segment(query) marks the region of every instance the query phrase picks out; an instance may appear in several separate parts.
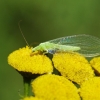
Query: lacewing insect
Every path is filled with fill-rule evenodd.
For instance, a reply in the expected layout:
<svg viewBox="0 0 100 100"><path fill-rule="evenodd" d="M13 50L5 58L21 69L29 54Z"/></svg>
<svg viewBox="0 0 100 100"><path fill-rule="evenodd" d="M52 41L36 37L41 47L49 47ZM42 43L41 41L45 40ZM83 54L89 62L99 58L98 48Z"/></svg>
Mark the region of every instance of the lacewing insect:
<svg viewBox="0 0 100 100"><path fill-rule="evenodd" d="M89 35L83 34L79 34L81 35L75 35L63 37L47 41L47 42L40 43L39 45L33 48L32 49L33 52L36 52L37 55L38 52L43 53L48 53L53 54L57 52L65 52L74 51L72 52L76 51L85 56L86 57L92 57L100 55L100 39L96 37ZM20 27L20 22L22 21L19 21L18 25L21 32L22 36L27 44L29 46L28 42L26 40Z"/></svg>
<svg viewBox="0 0 100 100"><path fill-rule="evenodd" d="M100 55L100 39L96 37L90 35L82 34L80 35L75 35L63 37L55 39L45 42L41 43L37 46L33 48L32 49L33 53L35 51L40 51L42 52L54 54L56 52L63 52L76 51L85 56L86 57L92 57Z"/></svg>

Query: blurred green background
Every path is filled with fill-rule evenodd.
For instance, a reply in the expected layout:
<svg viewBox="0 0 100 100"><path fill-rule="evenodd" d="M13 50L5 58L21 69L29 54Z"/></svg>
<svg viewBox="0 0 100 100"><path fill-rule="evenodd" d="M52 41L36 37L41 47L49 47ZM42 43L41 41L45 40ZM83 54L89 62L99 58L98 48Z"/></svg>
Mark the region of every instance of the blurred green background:
<svg viewBox="0 0 100 100"><path fill-rule="evenodd" d="M1 58L0 65L0 100L19 100L19 94L22 95L23 89L22 85L23 85L22 81L22 77L11 67L7 64L7 58L9 54L10 53L18 48L26 46L26 44L21 34L20 30L18 26L18 22L21 20L20 26L23 32L25 37L29 44L33 44L36 42L40 43L41 42L60 37L69 35L80 34L88 34L100 37L100 0L0 0L0 41L1 47L0 51L1 55L0 60Z"/></svg>

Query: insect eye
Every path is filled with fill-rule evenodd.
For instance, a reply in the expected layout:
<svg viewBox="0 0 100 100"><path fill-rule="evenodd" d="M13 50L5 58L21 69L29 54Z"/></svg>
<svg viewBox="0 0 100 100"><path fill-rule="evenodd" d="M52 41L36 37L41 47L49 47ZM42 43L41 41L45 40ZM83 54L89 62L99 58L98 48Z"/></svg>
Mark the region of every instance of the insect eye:
<svg viewBox="0 0 100 100"><path fill-rule="evenodd" d="M34 51L29 55L32 56L40 54L43 54L43 52L39 51Z"/></svg>

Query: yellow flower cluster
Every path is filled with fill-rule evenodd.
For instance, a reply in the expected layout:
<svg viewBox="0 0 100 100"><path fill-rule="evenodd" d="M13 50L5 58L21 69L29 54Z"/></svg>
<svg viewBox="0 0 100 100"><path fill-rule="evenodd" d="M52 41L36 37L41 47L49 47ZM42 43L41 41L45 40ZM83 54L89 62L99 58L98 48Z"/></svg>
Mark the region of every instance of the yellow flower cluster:
<svg viewBox="0 0 100 100"><path fill-rule="evenodd" d="M91 78L91 79L87 81L82 84L80 90L80 94L82 98L82 100L100 100L100 77L93 77L95 78Z"/></svg>
<svg viewBox="0 0 100 100"><path fill-rule="evenodd" d="M78 94L78 90L72 82L65 78L65 77L52 74L46 74L48 75L44 75L40 76L33 81L32 84L32 88L34 93L36 97L42 98L46 100L80 100L80 98Z"/></svg>
<svg viewBox="0 0 100 100"><path fill-rule="evenodd" d="M26 97L22 100L43 100L43 99L35 97L31 97L33 96L29 97Z"/></svg>
<svg viewBox="0 0 100 100"><path fill-rule="evenodd" d="M54 53L52 61L45 55L41 53L38 51L32 52L32 48L30 48L27 46L23 48L21 48L11 53L8 57L8 64L10 65L17 70L23 72L28 72L34 74L44 74L46 75L44 75L40 76L33 81L31 85L32 85L32 90L35 95L35 97L31 96L32 97L26 97L22 100L80 100L80 98L81 96L82 100L100 100L100 94L99 96L100 88L100 77L95 77L94 72L93 70L94 69L100 73L100 57L93 58L90 62L90 64L86 59L86 58L78 53L74 52L64 52ZM53 68L52 63L53 62L55 68L60 72L62 76L51 74L46 74L44 73L51 73L53 72ZM72 81L76 83L80 85L80 88L78 89L77 90L76 86L71 82ZM80 91L80 97L79 95L79 90ZM68 80L72 80L70 81ZM93 66L93 69L92 68Z"/></svg>
<svg viewBox="0 0 100 100"><path fill-rule="evenodd" d="M32 55L32 49L27 46L25 47L27 48L23 47L25 48L20 48L20 49L13 52L8 56L8 64L15 68L16 70L26 72L30 72L34 74L40 74L47 73L51 73L53 70L52 62L51 61L46 55L40 54L36 53L38 54L34 54L34 52Z"/></svg>
<svg viewBox="0 0 100 100"><path fill-rule="evenodd" d="M90 62L91 66L100 74L100 57L97 57L93 58Z"/></svg>
<svg viewBox="0 0 100 100"><path fill-rule="evenodd" d="M90 65L86 59L85 58L85 57L75 52L70 52L66 53L58 53L54 54L52 61L53 59L54 66L61 74L62 75L66 77L72 81L77 83L80 84L85 81L93 77L94 77L94 73Z"/></svg>

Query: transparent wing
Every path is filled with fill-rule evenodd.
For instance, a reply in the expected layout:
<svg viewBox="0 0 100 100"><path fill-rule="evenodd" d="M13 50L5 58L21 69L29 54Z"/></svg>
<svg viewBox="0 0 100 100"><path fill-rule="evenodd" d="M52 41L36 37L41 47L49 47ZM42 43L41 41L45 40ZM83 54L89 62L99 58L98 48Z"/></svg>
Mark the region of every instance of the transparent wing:
<svg viewBox="0 0 100 100"><path fill-rule="evenodd" d="M57 44L68 45L73 46L77 46L81 48L81 50L77 51L87 57L92 57L100 55L100 39L96 37L89 35L82 34L80 35L76 35L70 36L59 38L53 40L47 41L49 42Z"/></svg>

